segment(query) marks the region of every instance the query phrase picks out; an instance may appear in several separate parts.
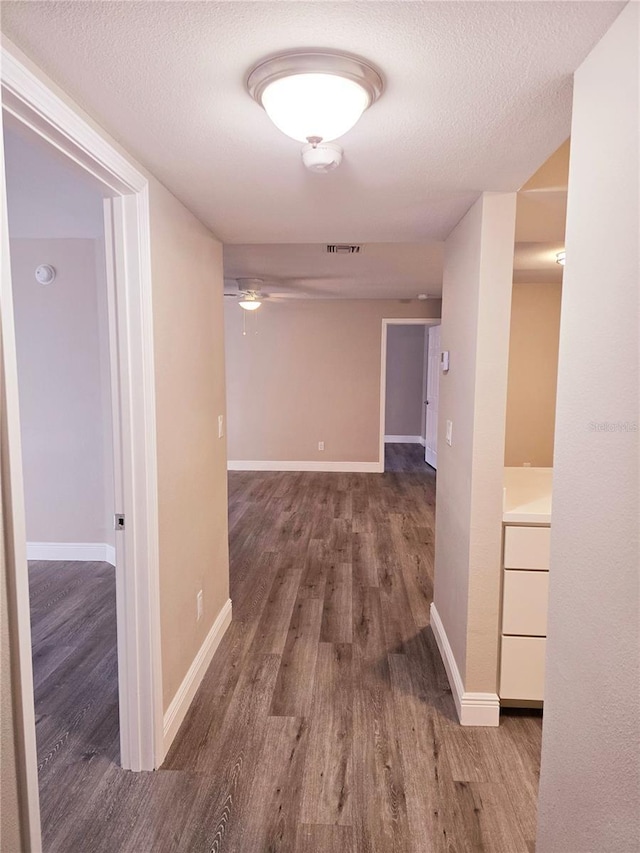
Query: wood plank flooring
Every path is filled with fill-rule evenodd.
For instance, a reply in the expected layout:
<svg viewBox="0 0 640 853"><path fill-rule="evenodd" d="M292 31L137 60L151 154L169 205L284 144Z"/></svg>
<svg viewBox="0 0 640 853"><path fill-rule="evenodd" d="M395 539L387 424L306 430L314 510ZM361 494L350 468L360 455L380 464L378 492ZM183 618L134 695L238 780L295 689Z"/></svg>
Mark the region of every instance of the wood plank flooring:
<svg viewBox="0 0 640 853"><path fill-rule="evenodd" d="M498 729L462 729L457 723L449 686L428 621L433 579L434 473L422 460L421 446L392 445L391 471L383 475L232 472L229 479L232 622L161 771L132 774L117 767L117 695L115 645L115 600L113 570L104 564L33 564L31 570L37 728L45 851L68 853L232 853L531 853L533 847L542 717L537 712L504 714Z"/></svg>

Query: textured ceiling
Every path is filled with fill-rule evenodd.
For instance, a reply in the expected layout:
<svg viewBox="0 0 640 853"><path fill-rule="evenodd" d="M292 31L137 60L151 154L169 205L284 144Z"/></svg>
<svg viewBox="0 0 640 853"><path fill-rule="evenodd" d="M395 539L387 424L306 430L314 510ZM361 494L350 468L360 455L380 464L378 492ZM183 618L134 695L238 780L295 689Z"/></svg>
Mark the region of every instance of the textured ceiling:
<svg viewBox="0 0 640 853"><path fill-rule="evenodd" d="M224 245L225 285L233 290L235 279L256 277L264 280L263 291L273 294L303 298L414 298L421 293L439 297L442 290L442 266L443 242L426 244L406 244L380 243L363 245L361 254L347 256L327 254L325 244L282 244Z"/></svg>
<svg viewBox="0 0 640 853"><path fill-rule="evenodd" d="M416 243L442 240L482 190L517 190L570 133L571 74L625 4L603 2L3 2L2 29L153 172L226 243L314 243L339 241ZM310 175L299 162L299 145L281 134L243 90L247 72L257 60L280 50L309 45L358 52L379 66L386 79L386 93L342 140L346 158L338 171L326 176Z"/></svg>
<svg viewBox="0 0 640 853"><path fill-rule="evenodd" d="M300 297L414 298L418 293L441 294L442 241L482 190L525 190L518 195L514 281L561 281L562 270L554 259L564 240L568 144L558 147L570 132L571 74L624 6L615 2L402 2L43 2L2 2L2 28L225 242L225 276L264 278L266 291ZM359 53L378 65L386 79L386 93L341 141L346 153L341 169L325 177L306 173L299 159L299 145L280 133L244 91L244 80L254 62L279 50L317 45ZM325 242L360 242L365 248L360 256L338 257L323 253Z"/></svg>

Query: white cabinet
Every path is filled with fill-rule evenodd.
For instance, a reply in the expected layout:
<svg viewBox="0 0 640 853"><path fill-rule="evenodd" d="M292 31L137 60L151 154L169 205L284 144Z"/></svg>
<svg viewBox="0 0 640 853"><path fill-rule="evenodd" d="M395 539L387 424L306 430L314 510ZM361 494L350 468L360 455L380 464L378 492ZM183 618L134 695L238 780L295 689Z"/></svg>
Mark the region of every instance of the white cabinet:
<svg viewBox="0 0 640 853"><path fill-rule="evenodd" d="M545 652L546 639L538 637L518 636L504 636L502 642L500 692L501 699L515 702L519 700L536 701L543 701Z"/></svg>
<svg viewBox="0 0 640 853"><path fill-rule="evenodd" d="M550 527L505 526L504 531L504 567L518 569L549 570L550 542Z"/></svg>
<svg viewBox="0 0 640 853"><path fill-rule="evenodd" d="M499 694L502 701L515 706L519 703L541 702L543 697L548 591L550 526L512 525L503 526L504 535L503 562L501 648L501 663L499 685Z"/></svg>
<svg viewBox="0 0 640 853"><path fill-rule="evenodd" d="M505 569L504 573L502 625L502 635L538 636L536 637L546 637L549 571L524 571Z"/></svg>

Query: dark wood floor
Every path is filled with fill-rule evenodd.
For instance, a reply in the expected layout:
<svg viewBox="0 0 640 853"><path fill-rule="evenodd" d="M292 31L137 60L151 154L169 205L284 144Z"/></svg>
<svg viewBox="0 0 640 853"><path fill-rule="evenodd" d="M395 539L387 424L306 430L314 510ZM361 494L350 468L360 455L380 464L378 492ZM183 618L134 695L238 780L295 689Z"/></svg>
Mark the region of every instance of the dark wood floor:
<svg viewBox="0 0 640 853"><path fill-rule="evenodd" d="M162 770L134 775L118 769L113 574L103 564L83 567L32 566L38 737L45 851L228 853L366 853L464 853L530 853L533 849L541 725L539 714L509 713L497 729L462 729L457 723L449 687L428 622L433 570L434 473L426 466L416 471L372 475L305 473L230 473L230 535L233 620Z"/></svg>
<svg viewBox="0 0 640 853"><path fill-rule="evenodd" d="M425 462L425 448L418 444L391 443L385 445L385 472L424 473L435 474L434 469Z"/></svg>

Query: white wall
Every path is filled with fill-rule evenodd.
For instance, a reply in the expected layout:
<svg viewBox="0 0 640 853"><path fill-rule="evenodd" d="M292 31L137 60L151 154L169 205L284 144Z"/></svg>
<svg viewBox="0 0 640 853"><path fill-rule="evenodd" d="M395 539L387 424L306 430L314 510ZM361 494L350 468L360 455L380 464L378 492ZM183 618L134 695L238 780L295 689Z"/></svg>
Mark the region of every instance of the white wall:
<svg viewBox="0 0 640 853"><path fill-rule="evenodd" d="M638 332L639 318L639 104L640 6L630 2L575 75L566 244L567 262L564 273L557 404L546 681L537 853L636 853L640 848L640 771L639 466L638 435L639 407Z"/></svg>
<svg viewBox="0 0 640 853"><path fill-rule="evenodd" d="M100 326L107 323L99 317L99 285L106 286L97 276L97 241L84 239L12 239L10 248L14 299L21 420L27 532L28 542L89 543L113 543L113 493L107 506L109 477L105 473L112 457L105 458L105 433L110 432L109 411L104 411L103 376ZM39 263L50 263L57 269L57 277L52 285L42 286L35 280L34 271Z"/></svg>
<svg viewBox="0 0 640 853"><path fill-rule="evenodd" d="M45 143L10 117L5 115L4 130L4 143L7 166L6 178L11 236L15 238L75 238L100 239L103 235L103 217L101 199L98 189L67 157Z"/></svg>
<svg viewBox="0 0 640 853"><path fill-rule="evenodd" d="M439 402L434 603L447 636L466 691L495 693L497 680L503 467L509 331L515 224L515 194L484 193L446 240L443 285L441 349L450 351L450 370L440 375ZM453 421L452 446L445 444L446 420Z"/></svg>
<svg viewBox="0 0 640 853"><path fill-rule="evenodd" d="M389 325L387 329L386 397L385 420L385 434L392 436L421 436L423 420L425 328L419 325Z"/></svg>
<svg viewBox="0 0 640 853"><path fill-rule="evenodd" d="M82 173L27 130L8 127L4 131L7 178L8 215L18 361L27 533L29 543L83 543L114 544L113 516L114 502L107 294L101 194ZM35 281L35 268L44 262L56 267L57 279L47 287Z"/></svg>

